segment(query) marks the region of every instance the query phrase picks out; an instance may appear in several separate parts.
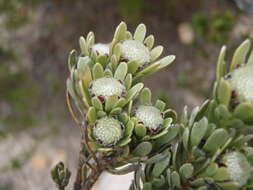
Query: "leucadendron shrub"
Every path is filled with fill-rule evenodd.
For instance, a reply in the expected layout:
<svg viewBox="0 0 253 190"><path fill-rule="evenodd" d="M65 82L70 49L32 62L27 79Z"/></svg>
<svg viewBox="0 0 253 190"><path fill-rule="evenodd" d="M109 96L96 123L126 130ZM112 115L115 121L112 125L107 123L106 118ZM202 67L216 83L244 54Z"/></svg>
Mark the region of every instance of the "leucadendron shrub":
<svg viewBox="0 0 253 190"><path fill-rule="evenodd" d="M81 147L76 178L74 184L74 190L90 190L104 170L118 175L134 172L134 179L130 187L130 190L251 190L253 186L252 168L253 164L253 150L248 144L253 135L247 133L253 124L253 52L249 56L250 41L246 40L235 52L230 64L226 64L225 59L226 48L223 47L219 56L213 94L210 100L205 101L201 106L195 108L189 113L186 106L178 121L176 112L160 100L153 100L151 90L142 83L143 78L169 65L176 58L173 54L160 59L163 49L162 45L154 47L154 35L146 35L146 25L139 24L133 34L127 28L126 24L122 22L116 29L112 41L108 43L96 43L93 31L86 36L79 39L80 51L72 50L69 55L68 66L70 74L67 80L67 88L66 97L69 110L72 116L80 128L81 138ZM70 171L60 162L51 172L53 180L61 190L65 189L71 176Z"/></svg>
<svg viewBox="0 0 253 190"><path fill-rule="evenodd" d="M205 101L200 107L196 107L189 115L186 107L182 115L181 121L174 133L169 133L162 137L160 141L163 145L160 153L151 156L143 168L141 166L135 173L135 179L129 189L136 190L140 189L147 190L154 190L158 189L165 190L176 190L180 189L189 190L249 190L253 189L253 148L247 143L253 138L253 134L248 134L248 130L252 129L253 115L253 104L252 100L253 90L253 53L248 55L251 41L247 40L237 48L230 64L226 65L224 58L225 54L225 47L222 48L218 61L217 70L217 76L214 87L214 94L212 99Z"/></svg>

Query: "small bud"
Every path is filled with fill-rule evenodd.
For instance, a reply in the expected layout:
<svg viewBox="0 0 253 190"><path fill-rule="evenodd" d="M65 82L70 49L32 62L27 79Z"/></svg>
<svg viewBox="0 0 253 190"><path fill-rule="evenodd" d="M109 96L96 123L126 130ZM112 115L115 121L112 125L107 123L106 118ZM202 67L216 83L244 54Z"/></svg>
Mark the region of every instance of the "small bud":
<svg viewBox="0 0 253 190"><path fill-rule="evenodd" d="M138 107L136 111L135 116L139 121L140 122L144 124L144 126L148 128L148 130L153 131L158 131L160 127L161 126L162 126L164 120L162 114L162 112L157 108L153 106L150 106L142 105Z"/></svg>
<svg viewBox="0 0 253 190"><path fill-rule="evenodd" d="M121 51L122 57L126 59L131 61L135 61L139 63L139 67L143 66L145 63L150 62L151 57L150 54L149 50L144 44L139 41L135 40L125 40L121 45Z"/></svg>
<svg viewBox="0 0 253 190"><path fill-rule="evenodd" d="M121 122L111 117L105 117L98 120L97 121L93 129L93 135L94 137L98 142L104 146L111 146L116 144L123 136L123 126Z"/></svg>
<svg viewBox="0 0 253 190"><path fill-rule="evenodd" d="M67 169L69 168L66 168L62 162L59 162L51 171L51 175L53 180L57 185L60 188L64 188L68 185L70 177L71 177L71 172Z"/></svg>
<svg viewBox="0 0 253 190"><path fill-rule="evenodd" d="M102 97L106 98L110 96L119 96L119 97L123 96L126 88L125 87L120 81L114 78L110 77L104 77L95 80L91 82L90 88L90 92L92 96Z"/></svg>

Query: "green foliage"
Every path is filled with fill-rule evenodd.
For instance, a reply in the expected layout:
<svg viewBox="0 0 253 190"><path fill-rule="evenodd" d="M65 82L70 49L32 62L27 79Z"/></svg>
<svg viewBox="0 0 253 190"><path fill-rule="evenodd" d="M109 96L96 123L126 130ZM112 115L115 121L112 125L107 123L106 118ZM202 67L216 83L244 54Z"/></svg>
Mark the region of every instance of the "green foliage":
<svg viewBox="0 0 253 190"><path fill-rule="evenodd" d="M229 34L234 25L236 16L235 13L229 10L222 12L217 10L213 10L210 14L204 13L197 13L193 14L192 19L192 25L195 32L201 40L205 40L205 41L217 44L221 44L226 42L229 38Z"/></svg>

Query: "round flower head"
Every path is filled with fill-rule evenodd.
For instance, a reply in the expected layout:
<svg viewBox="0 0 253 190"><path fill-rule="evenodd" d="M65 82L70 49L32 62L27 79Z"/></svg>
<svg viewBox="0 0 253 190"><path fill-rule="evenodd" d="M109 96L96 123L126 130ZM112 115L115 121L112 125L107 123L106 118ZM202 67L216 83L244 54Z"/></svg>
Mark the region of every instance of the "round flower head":
<svg viewBox="0 0 253 190"><path fill-rule="evenodd" d="M230 178L237 183L240 187L246 184L248 180L250 177L251 170L251 166L244 155L242 153L234 151L227 154L223 157L224 163L229 171L230 175Z"/></svg>
<svg viewBox="0 0 253 190"><path fill-rule="evenodd" d="M111 117L105 117L100 119L96 122L96 123L93 129L93 135L94 137L101 145L106 146L111 146L116 144L123 136L123 127L122 123L115 119Z"/></svg>
<svg viewBox="0 0 253 190"><path fill-rule="evenodd" d="M110 96L117 96L121 97L124 93L126 88L125 87L120 81L114 78L110 77L104 77L95 80L91 82L90 88L90 92L92 96L101 96L106 98Z"/></svg>
<svg viewBox="0 0 253 190"><path fill-rule="evenodd" d="M121 51L122 57L128 60L132 61L136 61L139 65L139 66L143 66L145 63L149 62L151 58L149 49L142 43L140 41L134 40L125 40L121 45Z"/></svg>
<svg viewBox="0 0 253 190"><path fill-rule="evenodd" d="M109 46L106 44L100 43L96 43L98 44L95 44L91 47L92 51L96 52L98 54L104 55L105 54L109 54Z"/></svg>
<svg viewBox="0 0 253 190"><path fill-rule="evenodd" d="M142 105L138 107L136 111L135 116L139 121L139 122L143 123L143 124L149 131L153 132L157 132L160 128L162 125L164 120L163 117L162 112L157 108L153 106Z"/></svg>
<svg viewBox="0 0 253 190"><path fill-rule="evenodd" d="M251 66L244 66L234 70L230 75L231 76L230 79L231 85L233 90L235 90L236 94L237 95L239 100L244 101L248 101L253 102L253 66L249 65Z"/></svg>

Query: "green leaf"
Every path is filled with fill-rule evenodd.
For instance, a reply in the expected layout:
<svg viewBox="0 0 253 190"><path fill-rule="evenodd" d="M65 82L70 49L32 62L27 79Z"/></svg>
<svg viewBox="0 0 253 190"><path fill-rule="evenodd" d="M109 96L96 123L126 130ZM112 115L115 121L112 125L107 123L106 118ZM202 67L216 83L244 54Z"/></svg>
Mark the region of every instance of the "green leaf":
<svg viewBox="0 0 253 190"><path fill-rule="evenodd" d="M153 35L149 35L144 41L144 45L146 45L149 49L153 49L152 48L154 44L154 36Z"/></svg>
<svg viewBox="0 0 253 190"><path fill-rule="evenodd" d="M93 97L91 101L92 101L92 105L98 110L103 110L103 106L101 102L98 97Z"/></svg>
<svg viewBox="0 0 253 190"><path fill-rule="evenodd" d="M168 143L174 139L176 139L174 138L178 135L179 131L179 128L181 127L177 126L172 126L168 128L168 130L167 134L163 135L163 136L158 138L155 142L155 148L161 147L163 145Z"/></svg>
<svg viewBox="0 0 253 190"><path fill-rule="evenodd" d="M163 101L159 100L157 100L155 106L157 108L162 112L163 110L164 112L164 110L166 106L166 105Z"/></svg>
<svg viewBox="0 0 253 190"><path fill-rule="evenodd" d="M82 35L79 39L79 45L81 50L81 54L85 56L88 56L89 54L89 53L86 41L84 37Z"/></svg>
<svg viewBox="0 0 253 190"><path fill-rule="evenodd" d="M157 46L153 49L152 49L150 53L151 57L151 61L153 61L157 59L159 56L160 58L160 56L162 53L164 48L162 47L164 46Z"/></svg>
<svg viewBox="0 0 253 190"><path fill-rule="evenodd" d="M126 77L124 83L125 81L125 86L128 91L131 87L132 85L132 74L128 73Z"/></svg>
<svg viewBox="0 0 253 190"><path fill-rule="evenodd" d="M221 79L218 85L217 94L217 98L220 103L226 105L224 106L228 106L230 102L232 90L231 90L229 82L223 79Z"/></svg>
<svg viewBox="0 0 253 190"><path fill-rule="evenodd" d="M167 167L169 165L171 157L171 155L169 152L168 156L159 162L157 162L154 166L153 170L152 171L152 176L156 178L158 178L163 172Z"/></svg>
<svg viewBox="0 0 253 190"><path fill-rule="evenodd" d="M125 77L127 73L128 67L126 63L125 62L121 62L123 63L120 63L115 72L114 76L115 78L120 80L123 81L124 81Z"/></svg>
<svg viewBox="0 0 253 190"><path fill-rule="evenodd" d="M90 82L92 81L92 77L90 69L88 65L86 64L84 67L84 72L82 81L84 86L84 88L87 88L85 89L89 88Z"/></svg>
<svg viewBox="0 0 253 190"><path fill-rule="evenodd" d="M118 115L122 112L122 108L118 107L117 107L113 109L112 109L110 113L110 115Z"/></svg>
<svg viewBox="0 0 253 190"><path fill-rule="evenodd" d="M191 144L192 148L194 146L198 146L198 145L202 139L205 135L207 130L208 124L208 122L206 118L204 118L199 121L200 122L194 123L194 124L191 131Z"/></svg>
<svg viewBox="0 0 253 190"><path fill-rule="evenodd" d="M93 68L92 70L93 78L95 79L102 78L104 75L104 71L103 67L100 63L96 63Z"/></svg>
<svg viewBox="0 0 253 190"><path fill-rule="evenodd" d="M223 46L220 52L217 63L216 74L216 79L219 80L220 80L220 78L224 76L225 72L225 68L226 70L225 65L226 65L225 58L226 50L226 46Z"/></svg>
<svg viewBox="0 0 253 190"><path fill-rule="evenodd" d="M253 123L253 104L250 102L244 102L246 103L242 103L237 106L233 114L235 117L247 122Z"/></svg>
<svg viewBox="0 0 253 190"><path fill-rule="evenodd" d="M125 22L121 22L117 27L115 31L114 38L114 40L119 41L123 39L124 39L126 33L127 27L126 23Z"/></svg>
<svg viewBox="0 0 253 190"><path fill-rule="evenodd" d="M189 136L190 131L189 133L189 128L185 128L184 131L182 138L183 142L183 143L185 150L188 150L188 146Z"/></svg>
<svg viewBox="0 0 253 190"><path fill-rule="evenodd" d="M130 89L127 93L126 98L128 103L131 99L132 100L136 97L143 87L144 86L143 83L139 83L137 84Z"/></svg>
<svg viewBox="0 0 253 190"><path fill-rule="evenodd" d="M144 105L150 105L151 103L151 92L149 88L146 88L142 89L142 90L140 94L140 98L138 99L140 99L140 103Z"/></svg>
<svg viewBox="0 0 253 190"><path fill-rule="evenodd" d="M143 186L143 190L153 190L152 185L150 182L146 182L148 183L144 183Z"/></svg>
<svg viewBox="0 0 253 190"><path fill-rule="evenodd" d="M75 66L76 62L77 64L77 54L76 50L72 50L69 54L68 59L68 68L70 72L72 68L72 67Z"/></svg>
<svg viewBox="0 0 253 190"><path fill-rule="evenodd" d="M95 123L95 122L97 118L96 111L94 107L90 107L88 110L87 115L86 113L87 119L90 123Z"/></svg>
<svg viewBox="0 0 253 190"><path fill-rule="evenodd" d="M230 68L231 71L236 68L237 65L240 64L238 65L245 64L246 62L246 57L251 45L251 43L249 39L248 39L244 41L236 50L233 56Z"/></svg>
<svg viewBox="0 0 253 190"><path fill-rule="evenodd" d="M144 137L146 135L147 131L146 127L141 124L137 124L134 129L135 129L135 134L139 137Z"/></svg>
<svg viewBox="0 0 253 190"><path fill-rule="evenodd" d="M137 70L139 66L139 65L136 61L132 60L133 61L129 61L127 62L128 66L128 72L134 74Z"/></svg>
<svg viewBox="0 0 253 190"><path fill-rule="evenodd" d="M171 181L173 185L180 189L181 189L181 183L179 174L175 171L174 170L171 174Z"/></svg>
<svg viewBox="0 0 253 190"><path fill-rule="evenodd" d="M146 26L143 24L139 24L136 29L134 35L134 39L138 41L143 42L144 39L146 34Z"/></svg>
<svg viewBox="0 0 253 190"><path fill-rule="evenodd" d="M105 104L105 109L106 111L110 111L114 108L116 103L117 103L118 99L118 97L116 96L111 96L107 98Z"/></svg>
<svg viewBox="0 0 253 190"><path fill-rule="evenodd" d="M147 155L151 152L152 148L152 144L149 142L143 142L141 143L134 149L132 154L135 156L137 156L142 157Z"/></svg>
<svg viewBox="0 0 253 190"><path fill-rule="evenodd" d="M218 149L219 148L223 145L224 145L227 140L228 140L229 136L226 130L222 129L216 129L207 140L203 148L204 151L212 153L216 152Z"/></svg>
<svg viewBox="0 0 253 190"><path fill-rule="evenodd" d="M180 175L184 177L186 179L190 178L191 177L192 177L194 170L194 169L193 165L189 163L186 163L182 165L179 170Z"/></svg>

